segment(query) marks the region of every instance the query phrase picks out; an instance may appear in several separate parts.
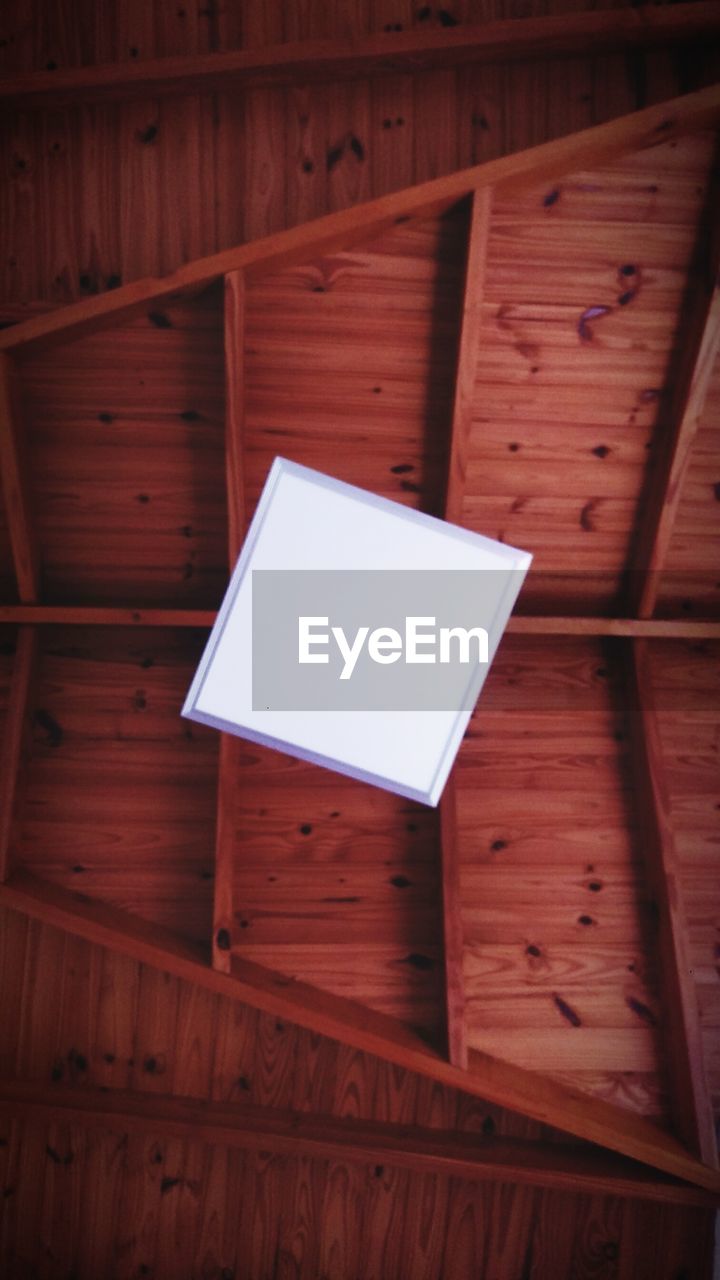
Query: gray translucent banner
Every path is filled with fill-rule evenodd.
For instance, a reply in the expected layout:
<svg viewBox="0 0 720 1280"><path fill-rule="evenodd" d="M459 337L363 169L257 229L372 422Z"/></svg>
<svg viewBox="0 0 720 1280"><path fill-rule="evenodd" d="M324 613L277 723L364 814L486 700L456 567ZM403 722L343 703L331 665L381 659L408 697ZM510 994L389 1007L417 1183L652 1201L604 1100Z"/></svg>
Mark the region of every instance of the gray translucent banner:
<svg viewBox="0 0 720 1280"><path fill-rule="evenodd" d="M253 710L456 711L473 708L499 639L503 601L514 588L513 569L476 571L253 571L253 617L252 660Z"/></svg>

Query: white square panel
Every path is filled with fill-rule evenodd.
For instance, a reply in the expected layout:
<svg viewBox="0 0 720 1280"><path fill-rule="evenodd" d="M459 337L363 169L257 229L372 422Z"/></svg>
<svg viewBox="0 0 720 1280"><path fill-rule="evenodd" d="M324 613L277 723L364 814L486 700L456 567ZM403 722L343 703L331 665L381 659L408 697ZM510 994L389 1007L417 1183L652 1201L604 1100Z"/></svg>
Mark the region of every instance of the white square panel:
<svg viewBox="0 0 720 1280"><path fill-rule="evenodd" d="M475 570L485 575L471 580L487 586L472 597L473 617L487 634L491 662L532 558L529 554L377 496L281 458L275 458L223 602L183 708L186 717L431 805L437 805L490 664L476 661L468 664L463 706L444 709L326 709L253 706L253 574L257 571L363 573L444 574ZM405 663L405 649L393 667L377 673L388 682ZM352 677L337 690L352 699Z"/></svg>

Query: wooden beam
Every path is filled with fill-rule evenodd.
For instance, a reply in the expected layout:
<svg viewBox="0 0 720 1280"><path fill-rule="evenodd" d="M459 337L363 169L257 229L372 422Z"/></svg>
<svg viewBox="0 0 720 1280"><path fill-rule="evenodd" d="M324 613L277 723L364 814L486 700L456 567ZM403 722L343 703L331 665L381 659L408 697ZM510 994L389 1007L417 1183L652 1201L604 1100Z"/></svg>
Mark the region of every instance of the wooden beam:
<svg viewBox="0 0 720 1280"><path fill-rule="evenodd" d="M670 1078L672 1112L678 1134L686 1144L707 1165L718 1165L712 1105L705 1073L699 1011L689 955L687 925L684 911L668 792L665 779L659 728L655 711L647 641L633 641L628 669L628 709L630 718L638 810L647 873L658 911L664 1040Z"/></svg>
<svg viewBox="0 0 720 1280"><path fill-rule="evenodd" d="M45 1082L0 1079L0 1112L53 1124L96 1126L125 1133L131 1132L293 1156L302 1155L320 1159L392 1165L419 1173L470 1180L541 1186L596 1195L611 1195L671 1204L714 1206L717 1200L709 1192L654 1172L635 1162L596 1149L497 1137L332 1116L247 1104L241 1106L197 1098L125 1090L49 1085Z"/></svg>
<svg viewBox="0 0 720 1280"><path fill-rule="evenodd" d="M720 640L720 621L690 620L683 617L673 619L639 619L625 618L532 616L514 615L508 620L507 633L514 635L612 637L663 639ZM154 627L208 629L214 625L216 612L212 610L137 609L96 606L32 605L0 605L0 625L24 625L140 627Z"/></svg>
<svg viewBox="0 0 720 1280"><path fill-rule="evenodd" d="M462 523L468 449L471 429L486 266L492 207L492 188L482 187L472 193L458 355L455 378L453 410L450 436L448 470L443 518L457 524Z"/></svg>
<svg viewBox="0 0 720 1280"><path fill-rule="evenodd" d="M633 550L629 586L629 611L641 618L651 618L654 612L669 547L697 430L720 347L720 178L716 173L708 192L705 214L701 222L698 248L690 274L691 286L681 318L681 358L672 375L672 383L665 408L661 410L660 452L652 469L647 493L643 495L638 536Z"/></svg>
<svg viewBox="0 0 720 1280"><path fill-rule="evenodd" d="M6 353L0 351L0 477L19 597L22 602L35 602L39 594L39 576L37 547L34 533L20 424L19 391L17 371L13 358Z"/></svg>
<svg viewBox="0 0 720 1280"><path fill-rule="evenodd" d="M17 816L18 796L24 761L28 748L30 701L38 654L38 638L36 628L26 626L19 628L11 681L9 699L0 750L0 882L6 880L11 869L12 846Z"/></svg>
<svg viewBox="0 0 720 1280"><path fill-rule="evenodd" d="M318 40L203 55L189 55L14 74L0 78L0 100L24 112L32 107L67 106L80 102L156 98L164 94L212 92L222 89L294 84L423 71L435 67L568 55L582 56L710 38L720 32L720 12L712 0L699 0L676 8L610 9L459 25L453 29L418 28L398 33L377 33L361 39Z"/></svg>
<svg viewBox="0 0 720 1280"><path fill-rule="evenodd" d="M446 784L440 803L441 880L442 886L445 998L448 1058L453 1065L465 1071L468 1066L468 1052L465 1007L464 962L464 936L459 883L459 863L456 806L456 784L452 773Z"/></svg>
<svg viewBox="0 0 720 1280"><path fill-rule="evenodd" d="M225 464L228 525L228 553L230 569L234 568L245 535L247 522L245 498L244 459L245 382L244 375L245 315L245 283L243 271L237 270L226 274L224 284L224 339L226 407L225 414Z"/></svg>
<svg viewBox="0 0 720 1280"><path fill-rule="evenodd" d="M474 191L471 197L464 284L448 454L448 467L444 505L444 519L458 524L462 523L468 447L471 425L492 201L492 189L485 187ZM466 1070L468 1063L464 984L464 939L459 884L455 782L451 774L440 803L440 831L444 942L445 1001L449 1060L453 1065Z"/></svg>
<svg viewBox="0 0 720 1280"><path fill-rule="evenodd" d="M246 525L243 454L245 393L244 382L245 287L243 272L235 271L225 276L224 287L225 419L225 463L229 566L232 573L244 537ZM213 922L213 966L220 971L230 973L231 951L234 935L233 900L233 865L235 845L234 798L240 772L239 759L242 744L238 736L222 733L220 743L218 770Z"/></svg>
<svg viewBox="0 0 720 1280"><path fill-rule="evenodd" d="M715 126L720 118L720 85L716 85L537 147L458 172L326 216L311 222L184 265L167 277L140 280L36 317L0 332L0 349L33 349L54 341L68 341L124 317L142 314L152 304L206 284L232 271L245 269L250 277L276 272L319 255L350 246L409 217L428 216L450 207L479 187L496 187L506 193L543 180L556 180L568 172L596 167L624 154L651 147L687 133Z"/></svg>
<svg viewBox="0 0 720 1280"><path fill-rule="evenodd" d="M720 1195L720 1174L691 1156L678 1140L637 1115L561 1085L537 1073L479 1052L471 1052L468 1072L457 1068L431 1049L410 1027L353 1001L329 994L234 955L231 974L216 971L206 959L205 949L178 938L159 927L120 910L17 871L0 888L1 904L213 991L232 998L446 1085L484 1099L646 1164Z"/></svg>
<svg viewBox="0 0 720 1280"><path fill-rule="evenodd" d="M37 605L0 605L0 624L21 625L135 627L212 628L216 617L216 610L185 609L121 608L110 606Z"/></svg>
<svg viewBox="0 0 720 1280"><path fill-rule="evenodd" d="M232 871L235 836L233 796L240 770L238 760L241 740L237 737L223 732L220 736L217 788L213 899L213 920L212 953L214 967L223 973L229 973L231 968L231 950L234 938Z"/></svg>
<svg viewBox="0 0 720 1280"><path fill-rule="evenodd" d="M508 634L525 635L611 637L666 639L720 640L720 623L712 621L688 620L684 618L670 619L602 618L578 617L537 617L513 615L509 620L507 628Z"/></svg>

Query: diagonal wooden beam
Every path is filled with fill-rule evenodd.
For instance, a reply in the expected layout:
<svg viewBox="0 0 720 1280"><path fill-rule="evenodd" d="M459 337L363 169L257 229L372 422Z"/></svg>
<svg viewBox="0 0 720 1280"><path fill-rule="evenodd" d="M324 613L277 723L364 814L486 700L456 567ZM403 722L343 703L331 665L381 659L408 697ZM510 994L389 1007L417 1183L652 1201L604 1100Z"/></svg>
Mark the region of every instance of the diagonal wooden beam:
<svg viewBox="0 0 720 1280"><path fill-rule="evenodd" d="M0 882L6 879L11 869L12 847L17 817L18 803L24 760L28 750L30 703L38 656L38 636L35 627L23 626L18 631L9 700L0 750Z"/></svg>
<svg viewBox="0 0 720 1280"><path fill-rule="evenodd" d="M27 603L37 601L39 594L39 573L37 545L32 521L31 506L20 427L20 404L18 372L12 356L0 351L0 478L10 538L15 573L20 601Z"/></svg>
<svg viewBox="0 0 720 1280"><path fill-rule="evenodd" d="M246 524L243 453L245 396L244 373L245 287L243 272L236 271L226 274L224 285L224 341L225 363L225 462L229 565L232 572L244 537ZM222 733L219 747L213 919L213 966L223 972L230 972L234 930L233 903L233 860L235 844L234 797L240 770L239 759L242 744L236 736Z"/></svg>
<svg viewBox="0 0 720 1280"><path fill-rule="evenodd" d="M643 1163L720 1195L720 1174L694 1158L678 1140L637 1115L565 1087L544 1076L478 1052L471 1052L468 1072L457 1068L431 1049L408 1026L346 998L334 996L234 955L230 975L213 969L203 949L123 911L16 871L0 889L1 904L215 992L232 998L446 1085L492 1102Z"/></svg>
<svg viewBox="0 0 720 1280"><path fill-rule="evenodd" d="M448 466L444 506L444 519L461 524L465 485L484 290L484 283L492 204L492 189L480 187L471 197L464 284L451 426L448 453ZM444 946L445 997L448 1051L451 1063L461 1068L468 1066L463 963L463 926L460 899L455 782L451 773L440 803L440 829Z"/></svg>
<svg viewBox="0 0 720 1280"><path fill-rule="evenodd" d="M214 610L149 609L143 606L138 609L96 606L37 605L0 605L0 624L18 625L89 626L211 629L217 616ZM720 621L678 618L668 619L650 619L514 615L508 620L507 633L516 635L613 637L663 639L720 640Z"/></svg>
<svg viewBox="0 0 720 1280"><path fill-rule="evenodd" d="M245 269L252 278L305 262L315 256L351 246L410 217L429 216L450 207L479 187L495 187L505 192L516 191L536 182L557 179L574 170L591 168L630 152L644 149L697 130L716 126L720 118L720 85L715 85L540 146L463 170L326 216L312 222L189 263L163 279L147 278L38 316L0 332L0 349L32 349L56 341L68 341L122 318L140 314L159 301L204 286L232 271Z"/></svg>
<svg viewBox="0 0 720 1280"><path fill-rule="evenodd" d="M720 12L712 0L698 0L694 3L664 8L610 9L458 25L450 29L419 27L395 34L376 33L361 39L316 40L254 49L80 67L17 74L0 78L0 99L20 109L132 98L155 98L167 93L212 92L225 88L283 85L412 72L467 63L575 55L581 56L709 38L720 31Z"/></svg>
<svg viewBox="0 0 720 1280"><path fill-rule="evenodd" d="M688 325L683 325L681 359L675 372L665 414L668 429L660 440L661 452L652 470L648 492L644 497L638 534L632 557L629 590L629 611L641 618L650 618L654 614L663 571L691 458L692 449L720 348L720 177L710 183L705 215L701 222L700 242L691 274L692 290L684 311Z"/></svg>
<svg viewBox="0 0 720 1280"><path fill-rule="evenodd" d="M689 1149L708 1165L718 1165L713 1112L705 1071L699 1013L689 954L687 924L683 906L678 863L653 692L648 650L646 641L633 641L627 671L627 704L630 721L638 808L647 873L658 910L660 966L663 997L662 1004L666 1057L670 1074L671 1102L676 1130Z"/></svg>
<svg viewBox="0 0 720 1280"><path fill-rule="evenodd" d="M275 1153L400 1167L419 1173L474 1180L540 1186L589 1194L604 1194L671 1204L714 1206L717 1200L710 1192L658 1174L637 1163L594 1148L545 1143L333 1116L246 1104L242 1106L198 1098L135 1091L48 1084L35 1081L0 1079L0 1112L49 1123L92 1126Z"/></svg>

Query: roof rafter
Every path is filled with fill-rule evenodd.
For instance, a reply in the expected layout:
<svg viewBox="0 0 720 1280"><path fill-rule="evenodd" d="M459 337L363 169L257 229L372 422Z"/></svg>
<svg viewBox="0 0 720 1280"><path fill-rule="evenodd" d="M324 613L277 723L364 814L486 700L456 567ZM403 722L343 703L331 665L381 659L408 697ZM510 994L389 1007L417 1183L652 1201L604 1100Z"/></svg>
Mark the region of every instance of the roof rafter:
<svg viewBox="0 0 720 1280"><path fill-rule="evenodd" d="M232 832L227 821L236 772L233 761L240 746L234 737L221 747L217 846L219 874L216 885L212 967L204 953L120 912L15 872L0 890L0 901L129 955L432 1078L499 1104L720 1193L720 1175L708 1167L713 1153L685 1122L682 1134L706 1160L703 1165L676 1140L640 1118L499 1059L466 1050L462 1020L462 932L459 925L452 791L443 816L445 917L448 952L447 989L451 1063L445 1061L408 1028L365 1007L269 971L232 954ZM409 218L448 208L471 194L473 211L466 293L458 367L446 515L459 517L480 302L467 292L481 261L493 188L512 191L646 147L717 122L720 111L720 88L715 87L533 150L455 174L188 265L164 280L142 281L23 323L0 334L0 347L17 352L74 337L142 311L150 301L201 288L222 275L226 278L226 320L228 411L226 470L229 496L230 554L233 559L245 521L241 503L232 499L242 491L242 282L352 243ZM698 624L684 622L665 624L639 619L515 619L507 630L518 634L615 635L699 635ZM204 611L46 609L37 606L27 621L107 622L117 625L211 625L215 614ZM681 1063L679 1093L683 1097L694 1084ZM0 619L19 621L23 605L0 612ZM228 930L228 946L217 944L222 929ZM683 972L675 956L675 975Z"/></svg>
<svg viewBox="0 0 720 1280"><path fill-rule="evenodd" d="M646 641L632 640L627 671L628 705L632 734L635 777L646 870L658 910L660 971L664 994L665 1051L669 1069L673 1117L680 1136L707 1165L717 1165L717 1152L712 1105L705 1072L698 1006L688 949L687 923L682 902L675 845Z"/></svg>
<svg viewBox="0 0 720 1280"><path fill-rule="evenodd" d="M154 98L167 93L210 92L226 88L283 85L422 71L430 68L563 55L583 55L676 43L711 36L720 30L720 13L712 0L697 0L688 4L663 8L609 9L460 25L451 29L419 27L405 32L378 33L359 39L317 40L211 54L178 56L17 74L0 78L0 98L19 109L74 104L80 102Z"/></svg>
<svg viewBox="0 0 720 1280"><path fill-rule="evenodd" d="M450 1131L245 1104L241 1106L201 1098L61 1085L48 1090L45 1083L0 1079L0 1111L50 1122L100 1126L124 1132L138 1132L283 1154L387 1164L423 1173L481 1181L542 1186L590 1194L606 1194L672 1204L711 1206L716 1202L710 1192L657 1174L634 1162L596 1149Z"/></svg>
<svg viewBox="0 0 720 1280"><path fill-rule="evenodd" d="M470 430L492 205L492 188L484 187L472 193L469 221L462 309L457 358L444 507L444 518L450 522L461 523ZM448 1046L450 1061L460 1067L467 1068L468 1056L463 967L463 927L460 900L455 782L451 774L440 802L441 871L443 907L445 991Z"/></svg>
<svg viewBox="0 0 720 1280"><path fill-rule="evenodd" d="M12 844L17 814L18 794L27 746L30 699L38 656L38 633L36 627L22 626L19 630L12 674L9 700L3 728L2 749L0 753L0 882L6 879L11 869Z"/></svg>
<svg viewBox="0 0 720 1280"><path fill-rule="evenodd" d="M235 271L225 276L224 301L224 345L226 401L225 420L225 463L229 566L233 568L241 547L246 527L243 454L244 388L243 368L245 309L245 286L243 272ZM239 773L238 762L243 743L235 736L224 732L220 737L218 768L212 946L214 967L224 972L230 972L233 935L233 893L232 880L235 833L232 818L233 793Z"/></svg>
<svg viewBox="0 0 720 1280"><path fill-rule="evenodd" d="M508 621L506 634L537 636L616 637L659 639L720 640L720 622L709 620L703 621L683 618L661 619L644 619L580 616L513 615ZM107 606L36 605L0 605L0 624L13 625L67 626L156 627L203 629L212 627L216 617L215 610L131 608Z"/></svg>
<svg viewBox="0 0 720 1280"><path fill-rule="evenodd" d="M0 350L34 349L51 342L68 341L118 320L141 314L151 300L168 299L185 291L200 289L230 272L246 268L249 279L288 267L318 254L349 246L411 217L442 212L479 187L495 186L505 192L518 190L530 183L560 176L575 169L597 166L629 151L637 151L716 124L720 115L720 85L716 85L551 142L442 177L190 263L161 279L145 279L38 316L0 332Z"/></svg>
<svg viewBox="0 0 720 1280"><path fill-rule="evenodd" d="M37 545L30 511L31 507L20 428L18 371L15 360L6 353L0 353L0 479L9 529L14 567L19 597L24 604L38 600L40 585Z"/></svg>
<svg viewBox="0 0 720 1280"><path fill-rule="evenodd" d="M653 469L631 564L630 610L640 618L653 617L661 583L661 576L669 548L685 479L690 465L692 449L720 346L720 219L718 215L720 184L717 174L711 183L701 227L694 268L691 272L692 285L686 307L687 335L683 332L679 366L674 377L666 415L668 429L660 441L661 453Z"/></svg>
<svg viewBox="0 0 720 1280"><path fill-rule="evenodd" d="M226 995L397 1065L612 1150L720 1195L720 1173L696 1160L675 1138L634 1114L565 1087L544 1076L482 1053L472 1051L467 1072L454 1066L430 1049L415 1032L392 1018L234 956L230 975L213 969L203 949L178 938L159 927L114 908L16 871L0 889L0 903L220 994Z"/></svg>

